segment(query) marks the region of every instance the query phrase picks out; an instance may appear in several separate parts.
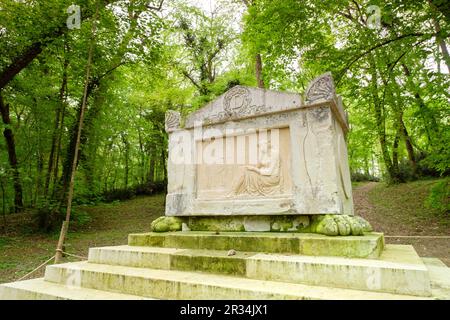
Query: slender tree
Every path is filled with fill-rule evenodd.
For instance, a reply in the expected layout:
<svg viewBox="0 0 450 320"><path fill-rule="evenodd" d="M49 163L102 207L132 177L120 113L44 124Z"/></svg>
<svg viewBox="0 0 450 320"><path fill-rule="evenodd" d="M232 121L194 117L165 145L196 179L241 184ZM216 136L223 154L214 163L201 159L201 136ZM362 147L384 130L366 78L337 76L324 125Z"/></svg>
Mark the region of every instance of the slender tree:
<svg viewBox="0 0 450 320"><path fill-rule="evenodd" d="M5 104L3 98L2 93L0 89L0 112L2 119L3 123L5 126L3 132L4 137L7 145L9 164L12 170L14 185L15 196L14 199L14 211L19 212L23 207L23 192L18 163L16 151L16 145L15 141L14 134L11 128L10 109L9 104Z"/></svg>
<svg viewBox="0 0 450 320"><path fill-rule="evenodd" d="M95 44L95 40L99 7L98 1L97 0L96 10L92 24L90 46L89 44L88 58L86 66L86 71L83 100L80 111L74 155L72 163L72 168L70 176L70 182L68 192L66 213L66 217L61 229L55 256L55 264L60 263L63 253L63 247L66 235L67 235L70 219L72 207L72 203L74 192L74 186L80 143L85 111L87 104L89 86L91 74L93 53Z"/></svg>

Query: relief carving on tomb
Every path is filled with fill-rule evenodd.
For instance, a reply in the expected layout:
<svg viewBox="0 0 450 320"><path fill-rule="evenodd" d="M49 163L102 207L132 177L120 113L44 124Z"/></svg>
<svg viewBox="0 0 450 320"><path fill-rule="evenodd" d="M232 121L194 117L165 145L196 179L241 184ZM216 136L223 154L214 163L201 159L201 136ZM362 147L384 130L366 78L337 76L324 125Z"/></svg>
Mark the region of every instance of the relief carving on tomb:
<svg viewBox="0 0 450 320"><path fill-rule="evenodd" d="M313 80L306 93L306 103L310 104L323 99L326 100L330 100L334 98L336 94L334 85L331 73L327 73Z"/></svg>
<svg viewBox="0 0 450 320"><path fill-rule="evenodd" d="M289 128L270 130L271 139L266 139L258 133L217 139L213 141L204 141L200 143L199 149L205 154L204 150L216 149L218 163L209 164L203 163L197 165L197 198L203 200L216 200L220 199L227 200L235 198L249 198L287 196L291 194L292 184L289 173L290 167ZM230 150L226 148L227 143L233 147L230 160ZM276 134L272 135L273 130L280 131ZM279 143L275 143L274 136L278 139ZM254 143L255 148L251 147Z"/></svg>
<svg viewBox="0 0 450 320"><path fill-rule="evenodd" d="M301 123L305 133L301 142L303 160L306 177L305 181L307 186L306 189L310 190L311 197L314 199L318 199L321 182L320 181L322 162L317 159L321 159L324 152L324 150L319 147L321 145L321 141L325 140L327 135L330 134L331 126L332 122L330 121L331 115L331 111L327 106L319 107L309 109L301 115Z"/></svg>
<svg viewBox="0 0 450 320"><path fill-rule="evenodd" d="M240 86L236 86L226 93L223 100L223 111L210 115L203 120L204 124L210 124L216 122L228 120L246 116L261 114L267 111L267 107L263 105L252 104L251 92L248 88Z"/></svg>
<svg viewBox="0 0 450 320"><path fill-rule="evenodd" d="M249 89L244 87L236 86L231 90L227 92L224 98L224 109L229 116L240 114L250 105L252 99L251 98Z"/></svg>
<svg viewBox="0 0 450 320"><path fill-rule="evenodd" d="M280 165L280 155L278 151L270 146L267 141L265 145L260 146L260 150L257 165L248 165L244 167L237 181L233 187L232 193L228 196L268 196L281 194L283 193L282 186L283 188L282 177L283 177Z"/></svg>
<svg viewBox="0 0 450 320"><path fill-rule="evenodd" d="M317 149L317 138L315 133L310 127L307 113L302 113L302 125L305 131L301 146L302 146L302 154L304 167L307 179L307 183L310 189L313 200L317 197L318 190L317 185L317 170L315 170L317 164L314 160L316 159Z"/></svg>

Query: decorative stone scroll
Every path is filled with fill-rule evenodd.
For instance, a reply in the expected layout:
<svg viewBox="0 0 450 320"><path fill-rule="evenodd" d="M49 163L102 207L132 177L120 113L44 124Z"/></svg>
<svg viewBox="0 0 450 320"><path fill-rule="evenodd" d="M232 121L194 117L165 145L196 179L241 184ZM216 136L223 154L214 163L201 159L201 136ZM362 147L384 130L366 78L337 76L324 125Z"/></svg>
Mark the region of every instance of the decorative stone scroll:
<svg viewBox="0 0 450 320"><path fill-rule="evenodd" d="M317 102L321 100L328 101L333 99L336 95L334 83L331 73L327 73L314 79L310 84L306 92L306 103L311 104Z"/></svg>
<svg viewBox="0 0 450 320"><path fill-rule="evenodd" d="M224 108L226 112L229 116L238 115L244 112L250 105L252 101L250 91L247 87L237 86L228 91L225 95L224 100Z"/></svg>
<svg viewBox="0 0 450 320"><path fill-rule="evenodd" d="M180 127L181 120L181 116L179 112L174 111L170 110L171 111L166 112L165 117L165 130L168 132L172 132L176 130Z"/></svg>

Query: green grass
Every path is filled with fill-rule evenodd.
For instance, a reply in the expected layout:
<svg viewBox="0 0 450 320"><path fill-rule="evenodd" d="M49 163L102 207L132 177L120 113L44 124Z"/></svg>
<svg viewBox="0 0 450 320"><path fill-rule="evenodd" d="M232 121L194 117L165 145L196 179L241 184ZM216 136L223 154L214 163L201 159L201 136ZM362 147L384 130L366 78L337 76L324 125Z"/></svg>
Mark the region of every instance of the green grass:
<svg viewBox="0 0 450 320"><path fill-rule="evenodd" d="M368 182L363 182L357 181L359 182L353 181L352 182L352 188L356 188L365 184L366 183Z"/></svg>
<svg viewBox="0 0 450 320"><path fill-rule="evenodd" d="M15 263L11 263L3 262L5 263L0 263L0 270L4 270L14 268L16 267L16 264Z"/></svg>
<svg viewBox="0 0 450 320"><path fill-rule="evenodd" d="M435 209L431 209L426 206L425 202L433 186L441 180L435 179L432 180L422 180L398 185L388 186L382 183L373 184L368 188L360 188L365 190L362 195L368 199L368 204L361 200L361 193L355 199L360 202L358 215L363 213L365 218L368 219L376 231L382 232L387 236L394 236L385 238L387 243L394 244L413 245L420 257L434 257L440 259L450 267L450 252L449 239L445 238L439 238L439 236L450 236L450 216ZM396 238L395 236L414 236L414 238Z"/></svg>
<svg viewBox="0 0 450 320"><path fill-rule="evenodd" d="M82 256L87 256L89 247L116 245L122 245L127 243L128 234L138 232L148 232L150 228L150 223L156 218L164 214L164 195L157 195L149 197L139 197L132 200L94 206L81 206L74 208L79 216L71 223L65 246L65 251ZM0 283L14 281L26 274L42 263L53 255L59 235L58 231L48 234L30 234L25 231L31 228L20 224L20 227L15 226L16 223L21 224L31 223L32 219L28 217L18 217L11 214L7 235L0 237ZM36 274L36 276L43 276L43 270ZM71 258L65 258L66 261L76 261Z"/></svg>
<svg viewBox="0 0 450 320"><path fill-rule="evenodd" d="M8 242L9 242L7 238L0 237L0 249L8 244Z"/></svg>
<svg viewBox="0 0 450 320"><path fill-rule="evenodd" d="M377 185L369 194L369 198L371 202L376 208L378 214L387 218L399 219L403 223L413 226L420 224L423 228L427 228L426 224L432 224L441 226L438 231L447 232L450 225L450 220L448 215L444 215L438 210L430 208L425 205L426 200L430 193L430 189L440 180L435 179L433 180L424 180L390 186L382 184Z"/></svg>

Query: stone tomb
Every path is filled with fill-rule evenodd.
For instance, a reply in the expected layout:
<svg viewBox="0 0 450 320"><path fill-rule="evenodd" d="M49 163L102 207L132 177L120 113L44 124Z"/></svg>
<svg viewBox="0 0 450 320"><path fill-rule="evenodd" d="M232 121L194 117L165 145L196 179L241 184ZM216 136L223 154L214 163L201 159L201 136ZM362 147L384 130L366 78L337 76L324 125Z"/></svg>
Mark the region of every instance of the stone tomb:
<svg viewBox="0 0 450 320"><path fill-rule="evenodd" d="M352 192L347 157L345 135L348 130L347 120L340 97L335 94L331 76L327 75L314 81L304 100L300 94L279 92L239 86L235 87L208 105L187 117L182 127L179 113L168 112L166 126L169 136L169 162L168 171L169 178L166 216L233 215L268 215L353 214Z"/></svg>
<svg viewBox="0 0 450 320"><path fill-rule="evenodd" d="M368 224L360 219L352 219L353 211L352 190L347 156L346 135L349 127L347 117L342 104L342 99L336 93L331 74L327 73L311 82L304 98L298 93L287 93L240 86L235 87L201 109L182 120L179 113L170 110L166 116L166 129L169 134L168 191L165 216L183 218L159 220L154 225L154 231L167 231L168 223L178 221L172 231L179 229L180 223L184 223L186 229L194 230L247 231L311 231L312 222L317 220L313 215L345 215L346 219L337 219L340 223L346 225L340 233L335 224L320 233L346 235L352 233L350 225L356 225L353 233L360 234Z"/></svg>

